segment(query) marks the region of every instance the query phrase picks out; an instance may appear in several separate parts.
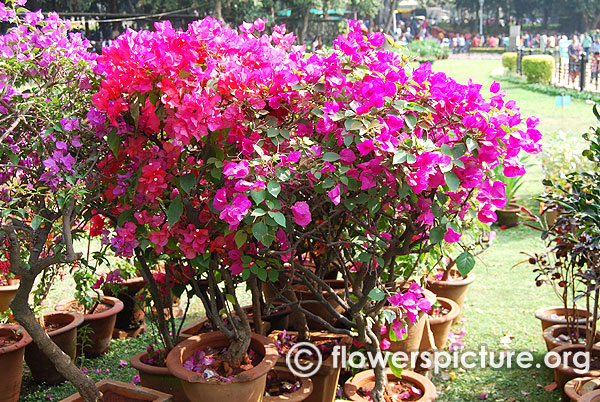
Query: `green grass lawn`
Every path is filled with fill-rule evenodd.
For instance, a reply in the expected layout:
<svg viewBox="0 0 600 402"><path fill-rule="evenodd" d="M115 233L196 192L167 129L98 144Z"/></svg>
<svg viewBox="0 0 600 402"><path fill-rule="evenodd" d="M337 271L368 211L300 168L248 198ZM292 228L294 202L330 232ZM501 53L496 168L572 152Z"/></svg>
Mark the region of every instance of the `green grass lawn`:
<svg viewBox="0 0 600 402"><path fill-rule="evenodd" d="M541 363L545 349L541 334L541 326L533 314L536 309L557 304L557 300L550 288L536 288L533 275L528 265L512 266L525 258L520 252L534 252L544 247L537 232L523 226L503 231L497 230L497 240L481 257L474 271L477 279L470 287L464 313L465 321L455 326L455 330L465 329L466 349L475 350L482 344L493 350L501 348L500 338L507 335L512 336L511 348L519 351L532 350L535 354L537 363ZM514 369L493 370L485 369L458 370L434 376L440 402L464 402L480 400L480 393L486 394L489 401L529 401L543 402L560 400L558 392L548 393L541 387L553 381L552 370L543 367L526 370ZM570 135L579 137L594 121L590 105L578 100L573 100L572 105L566 108L563 123L561 123L561 111L554 104L554 97L523 90L512 84L507 84L502 87L507 91L507 99L516 99L524 116L535 115L539 117L544 135L551 136L564 126L564 131ZM147 334L137 339L113 341L110 352L105 356L83 363L94 379L111 378L128 382L136 372L129 365L122 368L119 364L120 360L128 360L134 354L142 350L155 336ZM445 60L435 62L432 69L444 72L465 84L469 78L484 85L484 94L490 94L487 90L493 81L490 77L490 72L500 66L500 60ZM73 392L74 388L68 383L49 388L32 384L30 376L26 375L21 400L30 402L48 400L46 394L58 400ZM536 211L537 205L531 198L540 194L543 189L541 182L543 174L538 157L533 157L526 178L526 182L518 195L527 206ZM51 307L59 299L68 295L73 286L72 279L67 277L65 281L59 282L50 295L48 303ZM198 301L192 307L192 319L203 314Z"/></svg>

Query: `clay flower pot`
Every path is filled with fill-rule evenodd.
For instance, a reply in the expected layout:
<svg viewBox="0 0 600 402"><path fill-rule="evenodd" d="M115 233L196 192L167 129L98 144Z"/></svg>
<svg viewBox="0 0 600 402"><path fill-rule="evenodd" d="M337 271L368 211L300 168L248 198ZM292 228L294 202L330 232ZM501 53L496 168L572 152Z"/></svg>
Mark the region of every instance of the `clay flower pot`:
<svg viewBox="0 0 600 402"><path fill-rule="evenodd" d="M323 360L320 368L311 378L313 385L313 392L304 400L307 402L332 402L336 396L337 387L342 365L335 363L333 355ZM349 352L352 339L346 335L334 334L326 332L311 332L310 335L312 341L327 340L338 340L340 346L345 346ZM277 366L282 367L287 369L286 356L280 356L277 360ZM275 341L282 331L274 331L268 336ZM296 331L285 331L291 335L297 335Z"/></svg>
<svg viewBox="0 0 600 402"><path fill-rule="evenodd" d="M275 373L279 378L291 381L300 381L301 384L299 389L293 392L276 396L264 396L263 402L299 402L306 401L308 396L313 392L313 385L311 379L307 378L300 378L295 376L286 368L276 366L268 373L271 374Z"/></svg>
<svg viewBox="0 0 600 402"><path fill-rule="evenodd" d="M105 379L96 383L97 388L103 393L103 402L111 402L116 401L121 402L125 401L130 402L170 402L173 400L171 395L154 390L117 381ZM59 402L85 402L78 392L75 394Z"/></svg>
<svg viewBox="0 0 600 402"><path fill-rule="evenodd" d="M303 308L315 315L336 326L336 320L326 307L320 302L318 303L301 304ZM297 284L292 286L298 300L299 301L316 301L318 300L307 286L301 284ZM345 298L345 282L342 280L324 280L342 300ZM337 312L342 314L344 310L342 306L338 304L336 300L327 290L323 289L322 294L325 299L333 308ZM308 325L311 330L326 330L325 326L310 317L306 317Z"/></svg>
<svg viewBox="0 0 600 402"><path fill-rule="evenodd" d="M185 327L181 330L178 338L178 342L181 342L193 336L214 331L218 329L212 327L213 325L208 317L203 317L205 318L200 319ZM254 321L252 315L253 309L253 305L245 306L243 308L248 316L249 322L252 329L254 332ZM263 319L262 325L263 333L259 334L265 336L270 328L270 323L264 320Z"/></svg>
<svg viewBox="0 0 600 402"><path fill-rule="evenodd" d="M564 387L564 391L565 395L569 398L570 402L578 402L583 395L596 390L596 387L600 386L600 378L594 377L579 377L571 380L566 383ZM594 383L590 383L591 380Z"/></svg>
<svg viewBox="0 0 600 402"><path fill-rule="evenodd" d="M560 364L554 368L555 378L560 390L564 392L565 385L571 380L578 377L600 377L600 370L591 370L583 373L579 370L575 371L575 368L571 367L566 360L567 355L585 351L585 345L581 344L574 345L568 344L570 345L561 345L552 350L553 353L556 353L561 356ZM595 347L592 351L591 359L594 360L600 358L600 348ZM549 365L552 366L556 365L556 356L550 355L548 358Z"/></svg>
<svg viewBox="0 0 600 402"><path fill-rule="evenodd" d="M0 381L0 399L3 402L15 402L19 401L20 392L23 368L23 359L26 346L32 342L32 339L26 331L19 325L5 324L0 324L0 366L3 376L2 381ZM11 342L15 335L15 331L17 331L16 340Z"/></svg>
<svg viewBox="0 0 600 402"><path fill-rule="evenodd" d="M426 323L429 318L425 312L419 310L418 318L416 322L408 324L406 338L400 341L390 341L389 351L392 353L399 352L411 352L421 350L421 343L426 327ZM432 292L425 289L423 294L430 302L433 306L436 300L436 295ZM391 326L389 326L388 331L385 336L389 339L389 334L391 330ZM384 309L394 310L394 307L384 307Z"/></svg>
<svg viewBox="0 0 600 402"><path fill-rule="evenodd" d="M9 307L10 303L13 299L16 293L19 286L19 281L10 280L8 285L0 286L0 313L7 311Z"/></svg>
<svg viewBox="0 0 600 402"><path fill-rule="evenodd" d="M84 340L81 337L81 331L78 336L84 345L83 351L86 357L91 358L96 357L108 351L116 320L116 316L123 308L123 303L118 299L113 297L103 296L101 302L109 307L106 310L91 314L84 314L84 320L82 327L89 326L88 339ZM73 298L60 301L56 306L56 311L77 311L78 308L77 301Z"/></svg>
<svg viewBox="0 0 600 402"><path fill-rule="evenodd" d="M169 394L173 395L173 402L187 402L189 401L184 392L180 379L171 374L171 373L167 367L160 367L147 364L142 361L149 354L146 352L135 354L130 360L131 366L138 370L140 378L140 384L145 387L157 390Z"/></svg>
<svg viewBox="0 0 600 402"><path fill-rule="evenodd" d="M564 345L568 345L573 344L559 339L557 338L561 335L568 335L568 329L567 325L563 324L556 324L558 325L553 325L545 329L543 333L543 337L547 347L547 350L550 351L559 346ZM581 336L585 337L585 325L577 325L577 327ZM594 343L600 342L600 331L597 331L596 336Z"/></svg>
<svg viewBox="0 0 600 402"><path fill-rule="evenodd" d="M497 220L498 225L509 228L517 225L519 220L518 214L521 210L521 206L513 202L510 202L503 208L496 210Z"/></svg>
<svg viewBox="0 0 600 402"><path fill-rule="evenodd" d="M551 326L559 324L567 324L565 317L565 307L548 307L540 309L535 312L535 316L541 321L542 331ZM581 325L585 326L586 320L591 318L592 314L584 309L578 308L574 310L570 307L568 310L569 315L574 315L577 317L574 323L577 325Z"/></svg>
<svg viewBox="0 0 600 402"><path fill-rule="evenodd" d="M450 299L441 297L437 299L442 306L450 310L448 314L440 317L429 317L429 324L435 340L435 345L438 350L443 350L446 346L449 332L453 321L457 318L460 313L460 308L457 303Z"/></svg>
<svg viewBox="0 0 600 402"><path fill-rule="evenodd" d="M43 321L45 327L51 326L56 328L46 332L53 342L68 356L74 361L76 356L77 329L84 321L83 315L75 312L68 312L52 312L44 314ZM43 382L49 384L56 384L65 380L62 374L57 371L54 365L38 347L35 343L31 343L26 347L25 354L25 359L33 377L36 382Z"/></svg>
<svg viewBox="0 0 600 402"><path fill-rule="evenodd" d="M469 273L466 278L454 279L444 281L429 277L427 279L427 289L436 294L436 296L450 299L457 303L460 308L460 313L455 320L456 323L462 313L465 299L467 294L468 287L475 279L474 273Z"/></svg>
<svg viewBox="0 0 600 402"><path fill-rule="evenodd" d="M591 392L590 392L583 395L578 401L579 402L600 402L600 390L596 390Z"/></svg>
<svg viewBox="0 0 600 402"><path fill-rule="evenodd" d="M402 370L402 378L398 379L389 368L386 371L389 387L400 381L405 381L410 382L412 386L419 388L422 392L421 397L415 402L430 402L435 401L437 395L435 387L431 381L425 377L412 371ZM344 392L350 400L358 402L369 402L369 400L362 397L358 392L359 388L368 389L373 387L375 383L375 376L373 370L368 370L359 373L347 381L344 385Z"/></svg>
<svg viewBox="0 0 600 402"><path fill-rule="evenodd" d="M118 298L123 303L124 307L122 311L117 314L113 338L135 337L146 330L145 321L145 314L140 305L140 297L138 294L146 284L144 277L134 277L119 283L120 289L117 295L112 294L110 287L105 286L103 291L106 296L113 296Z"/></svg>
<svg viewBox="0 0 600 402"><path fill-rule="evenodd" d="M235 376L230 382L210 381L203 380L201 375L186 369L182 366L197 350L201 350L207 347L218 348L227 347L231 342L222 332L212 332L192 337L177 345L167 356L167 367L172 374L180 379L187 398L192 402L224 402L228 401L245 402L259 402L263 400L267 374L275 365L278 355L277 350L272 340L260 335L252 334L250 347L263 356L262 361L256 366Z"/></svg>

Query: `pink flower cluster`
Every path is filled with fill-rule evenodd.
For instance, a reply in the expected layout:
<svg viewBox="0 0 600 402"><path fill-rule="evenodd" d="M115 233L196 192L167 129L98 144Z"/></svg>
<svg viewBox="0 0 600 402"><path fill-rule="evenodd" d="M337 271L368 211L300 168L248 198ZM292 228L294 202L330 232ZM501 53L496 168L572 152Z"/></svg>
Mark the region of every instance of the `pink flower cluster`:
<svg viewBox="0 0 600 402"><path fill-rule="evenodd" d="M401 290L387 299L391 306L395 307L396 316L392 324L392 329L397 337L401 339L405 338L408 323L413 323L417 321L420 312L428 313L431 309L431 302L423 295L423 290L419 284L412 282L408 289Z"/></svg>

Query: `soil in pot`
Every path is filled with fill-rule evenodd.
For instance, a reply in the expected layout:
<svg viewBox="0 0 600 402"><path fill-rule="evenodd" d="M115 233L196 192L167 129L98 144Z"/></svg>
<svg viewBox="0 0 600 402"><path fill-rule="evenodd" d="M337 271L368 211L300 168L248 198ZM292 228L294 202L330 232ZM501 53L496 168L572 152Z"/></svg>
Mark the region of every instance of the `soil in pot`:
<svg viewBox="0 0 600 402"><path fill-rule="evenodd" d="M225 350L231 342L220 332L212 332L191 337L177 345L167 356L167 366L170 372L181 380L184 391L191 402L220 402L231 400L242 402L260 402L263 398L267 374L275 364L277 359L277 351L273 342L268 338L252 333L249 350L253 351L253 356L248 352L249 362L246 362L246 370L236 374L224 359L220 359L218 354ZM204 358L210 355L216 362L205 361ZM207 353L209 349L217 354Z"/></svg>
<svg viewBox="0 0 600 402"><path fill-rule="evenodd" d="M544 329L543 336L548 352L561 345L572 344L585 344L585 331L586 329L584 325L580 325L573 327L573 331L572 336L568 336L568 329L567 325L557 324ZM594 343L600 342L600 331L597 331L596 337ZM573 339L577 339L577 342L573 343Z"/></svg>
<svg viewBox="0 0 600 402"><path fill-rule="evenodd" d="M566 383L564 387L564 392L571 402L576 402L580 400L581 396L589 392L600 389L600 377L579 377L571 380Z"/></svg>
<svg viewBox="0 0 600 402"><path fill-rule="evenodd" d="M286 368L276 366L271 370L267 376L266 386L265 391L264 402L300 402L305 400L311 393L313 389L312 382L309 378L303 378L297 377Z"/></svg>
<svg viewBox="0 0 600 402"><path fill-rule="evenodd" d="M178 339L178 343L193 336L218 330L218 328L214 328L213 325L208 317L205 317L185 327L181 330ZM243 307L248 317L250 325L253 330L255 329L254 325L253 312L253 305ZM261 335L265 335L270 329L270 322L263 320L262 323L262 331Z"/></svg>
<svg viewBox="0 0 600 402"><path fill-rule="evenodd" d="M180 380L172 374L166 366L166 362L163 361L164 366L160 364L159 359L154 359L150 361L149 353L154 354L153 350L135 354L130 360L131 366L138 370L140 378L140 384L145 387L157 390L169 394L173 395L173 402L187 402L189 401L184 392ZM164 352L164 350L160 350L159 353Z"/></svg>
<svg viewBox="0 0 600 402"><path fill-rule="evenodd" d="M171 395L147 388L124 383L112 380L103 380L96 383L96 387L103 393L103 402L137 402L141 401L148 402L168 402L172 401ZM82 397L77 393L60 401L62 402L84 402Z"/></svg>
<svg viewBox="0 0 600 402"><path fill-rule="evenodd" d="M431 317L429 319L429 324L435 340L435 345L438 350L443 350L446 346L449 332L453 322L460 313L460 308L457 303L450 299L439 297L438 296L436 305L433 306Z"/></svg>
<svg viewBox="0 0 600 402"><path fill-rule="evenodd" d="M468 287L475 279L474 273L471 273L464 278L457 272L459 271L452 269L450 273L448 280L441 280L441 273L439 273L434 277L427 277L427 289L433 292L436 296L450 299L457 303L460 309L459 315L455 318L454 322L460 319L460 315L462 314L465 299L467 294Z"/></svg>
<svg viewBox="0 0 600 402"><path fill-rule="evenodd" d="M4 324L6 325L0 325L0 365L3 375L2 381L0 381L0 399L4 402L17 402L19 399L22 377L25 347L32 342L31 336L20 326Z"/></svg>
<svg viewBox="0 0 600 402"><path fill-rule="evenodd" d="M402 378L398 379L390 369L386 369L386 373L388 380L388 386L385 398L385 402L401 402L408 401L431 402L436 399L436 391L434 386L429 379L419 374L404 369L402 373ZM371 402L370 393L375 384L375 376L373 370L368 370L360 373L348 380L344 386L344 392L350 400L358 402Z"/></svg>
<svg viewBox="0 0 600 402"><path fill-rule="evenodd" d="M52 312L43 315L43 323L44 329L48 335L57 346L74 361L76 354L77 328L82 324L84 319L81 314L72 312ZM56 369L54 365L38 347L33 342L26 347L25 359L33 377L36 382L43 382L49 384L56 384L65 380L63 376Z"/></svg>
<svg viewBox="0 0 600 402"><path fill-rule="evenodd" d="M123 304L119 299L112 297L104 296L99 304L90 312L86 312L84 306L79 305L75 299L65 299L56 305L56 311L67 311L84 312L84 321L78 332L78 344L84 345L83 350L86 357L91 358L96 357L104 353L109 349L116 320L116 316L123 308Z"/></svg>
<svg viewBox="0 0 600 402"><path fill-rule="evenodd" d="M117 314L113 338L134 337L145 331L145 315L144 311L141 307L141 300L139 294L147 282L141 277L131 278L119 283L120 289L116 297L123 303L124 307L122 311ZM114 296L109 286L105 286L103 290L104 294L108 296Z"/></svg>
<svg viewBox="0 0 600 402"><path fill-rule="evenodd" d="M543 332L549 327L554 325L561 324L566 325L567 323L565 311L565 307L549 307L540 309L535 312L535 315L541 322ZM575 309L569 308L566 310L571 317L575 316L574 324L585 326L586 320L592 317L591 313L584 309L579 308Z"/></svg>
<svg viewBox="0 0 600 402"><path fill-rule="evenodd" d="M334 362L334 358L331 354L334 346L344 346L349 350L352 341L350 337L343 335L333 334L325 332L310 332L311 342L318 347L322 354L322 365L314 375L310 377L313 383L313 392L304 400L307 402L330 402L335 399L337 387L341 369L339 362ZM277 361L277 366L287 368L286 356L287 352L297 341L298 333L293 331L274 331L268 336L274 340L279 353L279 357Z"/></svg>

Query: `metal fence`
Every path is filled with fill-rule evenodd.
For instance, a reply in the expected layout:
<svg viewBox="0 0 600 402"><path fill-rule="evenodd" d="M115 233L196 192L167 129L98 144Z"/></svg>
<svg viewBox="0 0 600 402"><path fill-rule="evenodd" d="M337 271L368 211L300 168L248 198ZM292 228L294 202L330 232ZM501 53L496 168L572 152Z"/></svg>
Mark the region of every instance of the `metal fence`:
<svg viewBox="0 0 600 402"><path fill-rule="evenodd" d="M554 71L552 79L552 84L558 87L574 89L581 91L600 92L599 72L600 70L600 56L582 54L577 62L577 74L570 75L569 60L561 57L558 49L544 52L527 49L529 50L517 49L517 73L523 76L522 67L522 57L535 54L548 54L554 56Z"/></svg>

